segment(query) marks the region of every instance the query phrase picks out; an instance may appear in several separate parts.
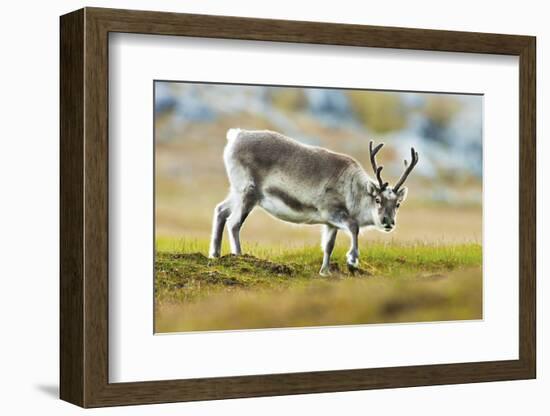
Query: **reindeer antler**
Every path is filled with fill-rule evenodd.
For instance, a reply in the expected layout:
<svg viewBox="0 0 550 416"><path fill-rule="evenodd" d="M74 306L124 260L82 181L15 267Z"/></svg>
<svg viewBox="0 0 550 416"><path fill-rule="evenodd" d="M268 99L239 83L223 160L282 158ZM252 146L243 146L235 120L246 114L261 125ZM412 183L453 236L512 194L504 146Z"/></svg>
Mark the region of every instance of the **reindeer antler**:
<svg viewBox="0 0 550 416"><path fill-rule="evenodd" d="M384 190L388 186L388 182L384 182L381 177L381 172L384 166L377 166L376 159L375 160L376 155L379 151L384 145L384 143L378 144L373 150L373 142L372 139L369 143L369 147L370 159L372 167L376 175L379 184L380 192Z"/></svg>
<svg viewBox="0 0 550 416"><path fill-rule="evenodd" d="M409 166L407 160L404 161L404 166L405 164L406 169L397 183L393 188L394 192L397 192L398 190L403 184L415 166L418 162L419 158L417 153L414 148L411 148L411 163Z"/></svg>

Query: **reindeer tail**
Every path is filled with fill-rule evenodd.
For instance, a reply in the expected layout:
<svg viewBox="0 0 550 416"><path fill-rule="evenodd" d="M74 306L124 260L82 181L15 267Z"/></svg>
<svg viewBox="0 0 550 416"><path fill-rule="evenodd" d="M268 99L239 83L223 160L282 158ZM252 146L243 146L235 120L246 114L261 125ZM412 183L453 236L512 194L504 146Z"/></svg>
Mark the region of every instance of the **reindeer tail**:
<svg viewBox="0 0 550 416"><path fill-rule="evenodd" d="M232 141L236 139L241 131L241 129L237 128L230 128L227 132L226 137L228 141Z"/></svg>

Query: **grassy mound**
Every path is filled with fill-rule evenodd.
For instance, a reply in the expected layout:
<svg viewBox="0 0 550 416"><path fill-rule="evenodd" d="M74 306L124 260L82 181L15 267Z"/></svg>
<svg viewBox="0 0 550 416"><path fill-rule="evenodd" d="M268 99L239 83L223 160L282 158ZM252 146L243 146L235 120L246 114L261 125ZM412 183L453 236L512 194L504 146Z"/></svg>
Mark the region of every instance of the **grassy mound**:
<svg viewBox="0 0 550 416"><path fill-rule="evenodd" d="M329 325L459 319L476 319L481 317L481 246L476 244L446 245L442 246L422 244L405 245L377 244L361 247L361 269L352 275L345 266L345 250L341 248L334 253L331 276L323 277L318 275L322 254L318 247L279 248L270 250L265 247L247 247L249 254L240 256L226 255L218 259L209 259L202 253L206 252L206 241L179 241L157 251L155 284L156 316L156 332Z"/></svg>

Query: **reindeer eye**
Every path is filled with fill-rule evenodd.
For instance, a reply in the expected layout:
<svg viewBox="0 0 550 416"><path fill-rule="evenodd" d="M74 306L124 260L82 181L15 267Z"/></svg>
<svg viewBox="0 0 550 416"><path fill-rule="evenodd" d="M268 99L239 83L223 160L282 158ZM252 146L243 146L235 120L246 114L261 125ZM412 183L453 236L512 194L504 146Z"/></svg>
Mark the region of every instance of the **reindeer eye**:
<svg viewBox="0 0 550 416"><path fill-rule="evenodd" d="M400 203L397 203L396 206L396 208L399 208L400 207Z"/></svg>
<svg viewBox="0 0 550 416"><path fill-rule="evenodd" d="M381 203L381 199L378 197L376 197L375 201L378 205L379 204Z"/></svg>

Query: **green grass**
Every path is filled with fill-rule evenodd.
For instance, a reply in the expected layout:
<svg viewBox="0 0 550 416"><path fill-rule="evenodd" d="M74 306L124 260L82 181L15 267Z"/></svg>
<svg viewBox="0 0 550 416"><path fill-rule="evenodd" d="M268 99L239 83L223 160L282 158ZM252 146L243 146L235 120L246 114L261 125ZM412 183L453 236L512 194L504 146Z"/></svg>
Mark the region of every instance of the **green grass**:
<svg viewBox="0 0 550 416"><path fill-rule="evenodd" d="M481 317L481 271L482 253L480 244L440 245L422 243L410 244L381 243L367 244L361 247L361 267L352 274L345 265L345 247L338 247L333 255L332 275L324 278L318 275L322 254L318 246L288 246L244 245L244 256L225 255L215 260L205 258L208 242L201 240L177 240L159 238L157 243L155 290L157 332L329 325L459 319L475 319Z"/></svg>

